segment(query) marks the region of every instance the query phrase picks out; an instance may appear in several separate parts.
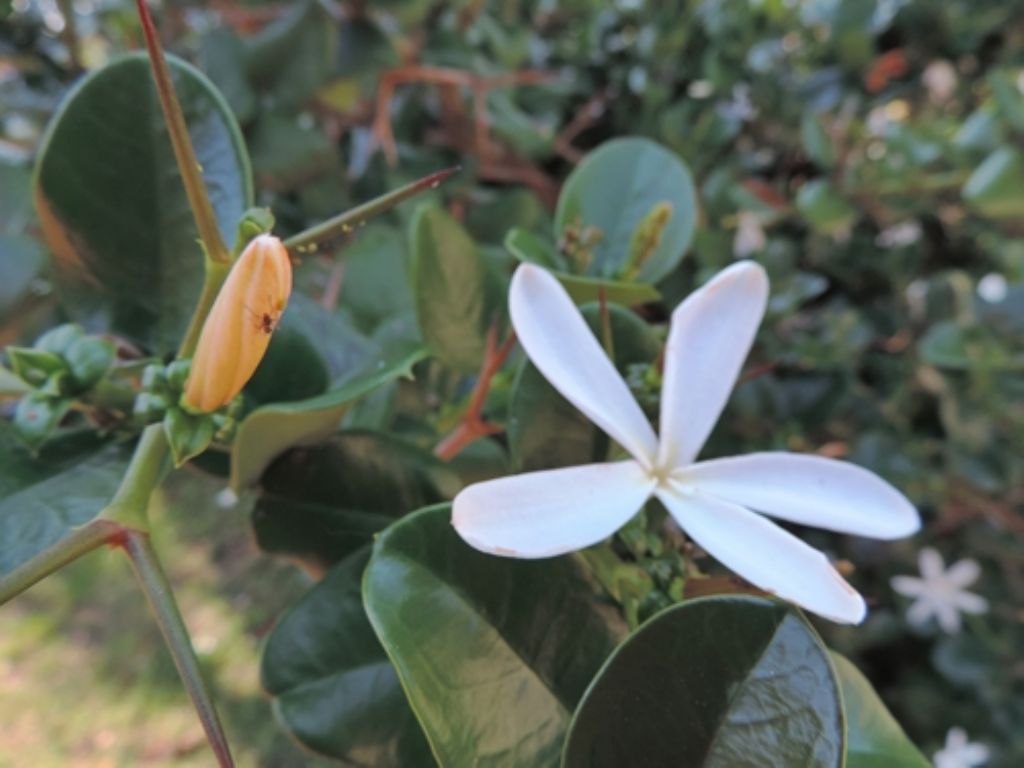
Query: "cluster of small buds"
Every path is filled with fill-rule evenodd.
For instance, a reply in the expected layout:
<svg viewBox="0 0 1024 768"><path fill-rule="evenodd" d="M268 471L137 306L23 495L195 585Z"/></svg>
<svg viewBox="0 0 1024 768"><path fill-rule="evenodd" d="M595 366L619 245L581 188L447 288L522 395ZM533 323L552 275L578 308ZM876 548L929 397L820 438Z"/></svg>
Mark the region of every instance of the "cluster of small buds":
<svg viewBox="0 0 1024 768"><path fill-rule="evenodd" d="M115 350L111 342L96 336L87 335L79 325L67 324L52 329L39 338L32 347L8 347L6 353L14 374L25 384L27 392L18 404L14 420L14 427L32 450L38 449L60 424L74 402L93 390L110 372L114 364Z"/></svg>
<svg viewBox="0 0 1024 768"><path fill-rule="evenodd" d="M189 405L185 397L186 385L192 369L192 360L175 360L167 365L151 364L144 369L141 382L142 388L135 400L134 415L140 427L163 421L177 464L181 463L202 450L212 441L228 442L233 435L243 404L243 397L238 393L227 405L212 413L198 411Z"/></svg>

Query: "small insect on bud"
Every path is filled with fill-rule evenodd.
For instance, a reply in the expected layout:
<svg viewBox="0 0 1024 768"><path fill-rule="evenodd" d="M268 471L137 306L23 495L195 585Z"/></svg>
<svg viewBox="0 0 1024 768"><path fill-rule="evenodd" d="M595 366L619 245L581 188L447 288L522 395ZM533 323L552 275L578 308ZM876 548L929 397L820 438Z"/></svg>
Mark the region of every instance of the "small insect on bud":
<svg viewBox="0 0 1024 768"><path fill-rule="evenodd" d="M292 271L288 254L281 240L271 235L260 235L251 241L234 264L205 321L193 360L190 374L185 387L184 404L197 411L211 412L230 402L251 378L267 349L271 336L286 305L292 288Z"/></svg>

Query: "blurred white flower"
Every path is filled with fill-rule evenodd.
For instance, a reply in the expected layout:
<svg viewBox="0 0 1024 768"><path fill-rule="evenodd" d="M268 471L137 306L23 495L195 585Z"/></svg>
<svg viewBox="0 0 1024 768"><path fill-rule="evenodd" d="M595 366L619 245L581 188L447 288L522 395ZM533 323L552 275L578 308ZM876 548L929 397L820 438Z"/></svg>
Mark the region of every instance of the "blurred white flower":
<svg viewBox="0 0 1024 768"><path fill-rule="evenodd" d="M915 320L920 320L924 318L927 307L927 297L929 289L928 281L922 278L917 278L909 283L905 290L905 297L909 307L911 316Z"/></svg>
<svg viewBox="0 0 1024 768"><path fill-rule="evenodd" d="M451 522L471 546L488 553L521 558L551 557L599 543L627 522L653 494L692 540L724 565L758 587L837 622L858 623L866 613L864 601L819 552L756 512L794 523L883 539L907 536L919 528L918 512L901 493L865 468L820 456L773 452L694 462L724 407L752 343L768 300L768 279L762 267L747 260L727 268L674 309L665 352L659 437L560 283L543 269L525 263L518 268L510 288L510 316L518 338L532 362L558 391L631 455L631 459L509 476L469 486L455 497Z"/></svg>
<svg viewBox="0 0 1024 768"><path fill-rule="evenodd" d="M989 273L982 277L977 286L977 292L980 298L989 303L998 303L1002 301L1006 298L1008 291L1008 287L1006 279L1001 274L995 273Z"/></svg>
<svg viewBox="0 0 1024 768"><path fill-rule="evenodd" d="M933 548L925 547L919 552L919 566L921 578L906 576L894 576L891 580L891 586L897 593L915 599L907 612L907 620L914 626L925 626L934 615L942 631L951 634L959 632L961 625L961 613L979 614L988 611L987 599L964 589L976 581L980 574L980 565L974 559L964 559L955 563L947 571L941 554Z"/></svg>
<svg viewBox="0 0 1024 768"><path fill-rule="evenodd" d="M752 211L740 211L737 215L737 227L733 243L733 256L739 259L745 258L762 250L766 243L766 237L760 216Z"/></svg>
<svg viewBox="0 0 1024 768"><path fill-rule="evenodd" d="M898 248L908 246L918 241L922 234L922 227L918 221L908 221L890 226L878 233L874 244L884 248Z"/></svg>
<svg viewBox="0 0 1024 768"><path fill-rule="evenodd" d="M934 768L975 768L987 762L989 758L989 748L983 744L968 741L967 734L962 728L954 727L948 731L944 748L933 755Z"/></svg>
<svg viewBox="0 0 1024 768"><path fill-rule="evenodd" d="M687 95L695 99L702 99L707 98L714 93L714 86L710 81L704 80L695 80L689 84L687 91Z"/></svg>
<svg viewBox="0 0 1024 768"><path fill-rule="evenodd" d="M947 60L938 59L931 62L922 73L922 82L928 94L929 100L938 105L945 103L953 94L957 85L957 75L954 66Z"/></svg>

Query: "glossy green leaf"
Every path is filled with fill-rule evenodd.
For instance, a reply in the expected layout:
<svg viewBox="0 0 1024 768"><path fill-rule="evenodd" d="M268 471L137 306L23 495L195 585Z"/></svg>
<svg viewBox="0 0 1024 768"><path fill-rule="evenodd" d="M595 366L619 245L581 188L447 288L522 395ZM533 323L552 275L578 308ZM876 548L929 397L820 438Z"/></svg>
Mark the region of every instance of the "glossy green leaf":
<svg viewBox="0 0 1024 768"><path fill-rule="evenodd" d="M563 765L567 768L617 768L624 765L710 767L757 765L842 767L846 735L839 686L827 652L816 632L801 615L781 603L761 598L730 596L697 599L669 608L642 625L608 660L587 691L573 719L565 749Z"/></svg>
<svg viewBox="0 0 1024 768"><path fill-rule="evenodd" d="M339 304L354 319L360 330L371 333L389 319L409 312L413 305L411 288L406 266L405 239L399 230L378 224L371 224L361 233L356 241L344 251L345 274Z"/></svg>
<svg viewBox="0 0 1024 768"><path fill-rule="evenodd" d="M858 214L856 209L844 198L840 195L828 181L821 179L814 179L803 184L797 193L796 206L811 228L824 234L836 234L847 230L854 222Z"/></svg>
<svg viewBox="0 0 1024 768"><path fill-rule="evenodd" d="M627 306L631 306L660 300L661 295L655 287L646 283L629 282L570 274L564 271L564 261L552 247L533 234L523 229L514 228L509 231L504 243L505 248L521 261L540 265L550 270L577 304L598 301L603 290L606 301Z"/></svg>
<svg viewBox="0 0 1024 768"><path fill-rule="evenodd" d="M410 702L440 764L447 766L481 765L540 768L557 765L567 723L576 704L598 667L625 631L619 618L608 606L602 605L574 559L568 557L536 561L521 561L483 555L462 542L450 524L450 508L446 505L420 511L391 526L379 537L364 578L364 600L370 620L396 668Z"/></svg>
<svg viewBox="0 0 1024 768"><path fill-rule="evenodd" d="M291 323L286 324L283 319L274 332L267 350L256 371L245 387L244 392L247 399L262 404L301 400L320 395L327 390L330 378L326 362L308 336Z"/></svg>
<svg viewBox="0 0 1024 768"><path fill-rule="evenodd" d="M7 396L18 396L29 391L28 385L18 376L6 368L0 365L0 398Z"/></svg>
<svg viewBox="0 0 1024 768"><path fill-rule="evenodd" d="M372 360L363 374L352 377L346 383L319 396L303 400L262 406L247 416L238 427L231 455L231 486L237 490L254 484L272 460L287 449L297 445L315 441L333 432L355 400L367 394L386 382L400 376L409 376L413 365L426 355L422 347L404 347Z"/></svg>
<svg viewBox="0 0 1024 768"><path fill-rule="evenodd" d="M173 406L167 410L163 421L164 431L171 451L175 466L179 467L187 461L205 451L212 441L215 429L212 418L207 414L192 414Z"/></svg>
<svg viewBox="0 0 1024 768"><path fill-rule="evenodd" d="M364 431L345 431L313 445L295 447L278 457L265 471L260 481L262 491L253 511L253 523L258 543L263 551L300 558L320 568L328 567L356 549L372 541L373 536L395 520L411 511L452 497L460 489L459 479L453 470L426 451L391 435Z"/></svg>
<svg viewBox="0 0 1024 768"><path fill-rule="evenodd" d="M571 404L556 391L530 362L526 360L516 380L509 408L508 441L513 464L521 472L603 460L607 444L599 439L600 431ZM661 344L649 326L633 313L615 305L609 305L613 343L617 368L624 373L631 364L652 363L660 352ZM595 304L582 308L583 315L596 335L600 333L599 309Z"/></svg>
<svg viewBox="0 0 1024 768"><path fill-rule="evenodd" d="M97 515L111 499L127 466L129 455L124 449L107 445L91 431L63 434L45 445L37 457L31 456L8 422L0 420L0 518L0 575L7 574L66 535L72 528L83 524Z"/></svg>
<svg viewBox="0 0 1024 768"><path fill-rule="evenodd" d="M845 657L832 651L830 655L840 683L847 724L847 747L846 768L927 768L931 764L910 741L900 726L887 709L863 674Z"/></svg>
<svg viewBox="0 0 1024 768"><path fill-rule="evenodd" d="M255 178L261 189L289 190L320 173L327 172L337 164L337 160L334 146L315 125L303 122L296 115L276 113L263 114L249 136L249 146Z"/></svg>
<svg viewBox="0 0 1024 768"><path fill-rule="evenodd" d="M586 272L590 276L615 277L624 269L634 231L655 206L663 202L671 204L672 212L658 245L639 267L638 280L654 284L677 265L689 246L693 235L697 212L696 194L690 172L676 154L654 142L644 138L623 138L607 142L586 157L567 179L560 195L555 218L556 237L563 241L569 228L578 232L592 227L600 231L600 239L592 249L593 260Z"/></svg>
<svg viewBox="0 0 1024 768"><path fill-rule="evenodd" d="M248 42L247 61L249 75L265 93L267 99L272 105L287 109L299 108L312 97L331 72L337 55L338 37L338 25L325 5L317 0L304 0L289 4L288 10Z"/></svg>
<svg viewBox="0 0 1024 768"><path fill-rule="evenodd" d="M0 157L0 235L18 236L24 233L32 217L31 188L31 171L29 166L21 163L13 164Z"/></svg>
<svg viewBox="0 0 1024 768"><path fill-rule="evenodd" d="M282 617L264 645L261 668L263 686L272 697L276 719L304 745L317 752L352 764L389 768L419 768L433 765L429 747L404 695L397 676L369 622L362 604L361 579L370 551L366 548L355 552L341 562Z"/></svg>
<svg viewBox="0 0 1024 768"><path fill-rule="evenodd" d="M319 379L321 366L326 368L326 374L331 385L337 386L366 369L379 353L378 345L357 330L349 318L339 312L331 312L303 293L294 292L279 324L279 328L299 333L313 349L321 362L310 370L310 376Z"/></svg>
<svg viewBox="0 0 1024 768"><path fill-rule="evenodd" d="M1003 146L987 157L974 171L964 185L962 195L968 205L982 215L995 218L1017 219L1024 214L1024 153L1013 147Z"/></svg>
<svg viewBox="0 0 1024 768"><path fill-rule="evenodd" d="M528 230L518 227L512 227L507 233L503 241L504 247L520 261L535 264L546 268L554 273L563 273L567 266L565 260L552 244Z"/></svg>
<svg viewBox="0 0 1024 768"><path fill-rule="evenodd" d="M240 123L247 123L255 114L257 106L257 97L246 73L246 47L239 35L227 25L211 29L202 36L200 43L200 65L202 70L216 86L234 113Z"/></svg>
<svg viewBox="0 0 1024 768"><path fill-rule="evenodd" d="M411 225L412 282L418 320L423 337L433 354L445 364L459 371L474 372L478 370L484 357L487 330L496 315L496 307L491 305L487 267L476 245L460 224L442 209L425 205L416 210Z"/></svg>
<svg viewBox="0 0 1024 768"><path fill-rule="evenodd" d="M1024 351L1015 351L988 327L984 325L962 326L954 322L948 321L934 324L919 342L919 349L922 359L935 366L957 370L1024 370Z"/></svg>
<svg viewBox="0 0 1024 768"><path fill-rule="evenodd" d="M35 202L49 246L56 255L56 276L61 297L74 316L130 337L162 353L177 346L198 298L203 276L203 259L197 243L197 234L160 109L146 55L132 53L84 78L68 97L50 125L40 151L35 178ZM243 141L230 110L209 81L187 63L169 56L169 63L220 228L230 242L239 217L252 203L252 186Z"/></svg>
<svg viewBox="0 0 1024 768"><path fill-rule="evenodd" d="M0 234L0 322L6 319L30 293L34 281L38 280L46 263L45 251L36 239L25 236Z"/></svg>
<svg viewBox="0 0 1024 768"><path fill-rule="evenodd" d="M834 142L823 127L820 117L813 112L807 110L801 119L800 132L801 142L806 153L821 169L829 169L833 167L836 161L836 152Z"/></svg>

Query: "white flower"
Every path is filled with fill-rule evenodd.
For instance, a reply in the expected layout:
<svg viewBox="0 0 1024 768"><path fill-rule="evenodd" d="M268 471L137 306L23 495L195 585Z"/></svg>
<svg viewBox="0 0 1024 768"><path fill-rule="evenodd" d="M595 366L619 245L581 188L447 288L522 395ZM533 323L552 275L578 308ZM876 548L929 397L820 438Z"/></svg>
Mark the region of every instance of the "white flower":
<svg viewBox="0 0 1024 768"><path fill-rule="evenodd" d="M989 749L981 743L968 742L966 733L962 728L954 727L948 731L944 748L933 755L934 768L975 768L985 763L989 758Z"/></svg>
<svg viewBox="0 0 1024 768"><path fill-rule="evenodd" d="M989 303L999 303L1006 299L1008 291L1008 285L1006 279L1001 275L997 273L988 273L979 280L977 287L977 292L980 298Z"/></svg>
<svg viewBox="0 0 1024 768"><path fill-rule="evenodd" d="M737 228L733 243L733 254L737 259L747 257L762 250L766 244L766 235L759 215L751 211L740 211L737 216Z"/></svg>
<svg viewBox="0 0 1024 768"><path fill-rule="evenodd" d="M708 553L754 585L838 622L857 623L865 617L865 601L837 574L824 555L752 510L796 523L887 539L905 536L919 529L918 513L902 494L870 472L855 465L816 456L771 452L693 463L723 409L751 345L767 304L768 284L764 269L751 262L735 263L689 297L673 312L665 356L660 421L660 441L624 382L558 281L539 267L523 264L512 279L509 311L517 336L532 361L555 388L633 457L628 460L534 472L471 485L455 497L452 524L470 545L484 552L522 558L550 557L586 547L605 539L634 516L652 494L661 501L685 532Z"/></svg>
<svg viewBox="0 0 1024 768"><path fill-rule="evenodd" d="M941 554L933 548L925 547L919 552L919 566L922 577L896 576L891 579L891 586L896 592L915 599L907 613L907 621L916 626L923 626L934 616L943 631L950 634L959 632L961 625L960 612L975 614L984 613L989 608L986 599L964 589L979 579L980 565L973 559L962 559L946 570Z"/></svg>
<svg viewBox="0 0 1024 768"><path fill-rule="evenodd" d="M879 233L875 240L875 244L884 248L899 248L908 246L917 242L922 237L922 227L917 221L907 221L886 228Z"/></svg>

